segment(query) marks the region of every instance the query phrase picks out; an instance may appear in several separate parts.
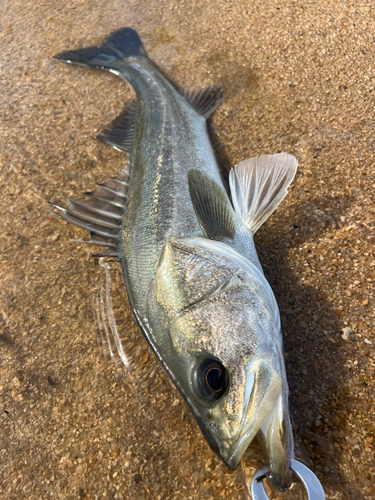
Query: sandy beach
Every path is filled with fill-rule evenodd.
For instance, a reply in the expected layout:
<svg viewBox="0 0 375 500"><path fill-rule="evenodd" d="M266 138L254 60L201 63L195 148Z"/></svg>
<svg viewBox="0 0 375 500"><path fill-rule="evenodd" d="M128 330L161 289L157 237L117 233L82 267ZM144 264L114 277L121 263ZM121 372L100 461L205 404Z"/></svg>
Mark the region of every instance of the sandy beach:
<svg viewBox="0 0 375 500"><path fill-rule="evenodd" d="M221 83L226 99L210 120L209 129L217 156L225 176L233 165L252 156L285 151L296 155L300 167L286 199L255 236L260 261L275 293L281 313L297 456L316 472L330 500L369 499L375 498L374 415L375 377L375 209L374 198L375 173L374 78L375 8L372 1L283 2L275 0L234 1L170 0L107 1L83 0L27 2L3 0L0 5L1 20L0 177L0 499L69 499L249 499L246 485L266 457L256 443L246 454L238 471L230 472L209 447L181 397L144 340L128 304L119 265L112 264L112 288L119 325L132 359L132 369L124 370L101 345L96 302L106 274L92 254L94 248L69 241L86 238L86 233L50 215L48 201L58 203L64 195L78 199L121 169L125 157L95 138L120 112L132 94L126 83L107 72L62 64L51 57L64 50L98 44L113 30L129 25L138 31L151 58L180 88L195 88ZM304 498L298 485L285 494L270 492L270 498L291 499Z"/></svg>

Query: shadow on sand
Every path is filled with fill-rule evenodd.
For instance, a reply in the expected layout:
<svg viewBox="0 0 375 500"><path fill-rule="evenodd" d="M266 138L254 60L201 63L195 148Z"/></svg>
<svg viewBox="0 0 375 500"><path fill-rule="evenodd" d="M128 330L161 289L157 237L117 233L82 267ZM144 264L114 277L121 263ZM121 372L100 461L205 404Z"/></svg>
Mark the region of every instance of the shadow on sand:
<svg viewBox="0 0 375 500"><path fill-rule="evenodd" d="M348 207L342 207L341 213L330 214L319 209L325 203L307 201L293 206L295 223L289 220L287 225L277 224L267 227L267 222L256 237L256 247L267 278L275 294L280 310L284 339L284 346L290 393L290 407L296 442L296 457L302 460L315 471L327 490L344 494L346 498L360 499L365 498L341 471L342 453L337 444L347 436L347 425L341 414L349 413L354 406L347 390L348 369L346 365L348 353L355 341L343 341L341 337L342 322L341 313L329 299L336 285L335 272L322 272L319 265L319 239L339 230L336 220L347 213ZM306 280L302 281L297 266L311 267ZM299 250L298 262L295 267L290 255ZM316 212L323 214L324 222L317 225Z"/></svg>
<svg viewBox="0 0 375 500"><path fill-rule="evenodd" d="M318 476L327 492L342 494L341 498L364 499L362 494L342 472L343 455L337 444L344 441L349 431L343 415L351 412L355 405L347 389L348 370L347 365L348 352L354 350L354 339L344 342L341 337L342 322L341 313L329 299L330 292L336 287L335 272L322 274L319 264L319 238L332 237L340 228L340 217L346 216L351 204L351 199L330 201L331 210L320 208L327 206L327 201L314 198L314 202L307 200L290 206L294 214L292 220L283 221L282 206L276 211L276 221L280 216L280 222L272 225L267 221L257 234L255 240L257 251L266 276L275 294L280 310L284 339L284 346L290 393L290 407L296 443L296 457L306 463ZM217 132L209 120L208 130L223 173L223 179L227 186L228 172L232 166ZM312 258L311 274L303 283L296 267ZM301 249L294 265L289 255L299 249Z"/></svg>

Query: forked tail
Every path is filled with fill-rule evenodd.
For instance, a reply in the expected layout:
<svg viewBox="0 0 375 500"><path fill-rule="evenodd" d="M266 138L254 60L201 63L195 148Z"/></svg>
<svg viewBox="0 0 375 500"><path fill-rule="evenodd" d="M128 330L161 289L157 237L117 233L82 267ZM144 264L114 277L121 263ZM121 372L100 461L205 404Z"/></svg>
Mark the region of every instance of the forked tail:
<svg viewBox="0 0 375 500"><path fill-rule="evenodd" d="M54 56L54 58L70 63L79 65L97 67L105 69L116 69L119 63L126 59L142 57L147 57L147 54L138 34L134 29L128 27L120 29L110 34L104 41L102 47L91 47L63 52Z"/></svg>

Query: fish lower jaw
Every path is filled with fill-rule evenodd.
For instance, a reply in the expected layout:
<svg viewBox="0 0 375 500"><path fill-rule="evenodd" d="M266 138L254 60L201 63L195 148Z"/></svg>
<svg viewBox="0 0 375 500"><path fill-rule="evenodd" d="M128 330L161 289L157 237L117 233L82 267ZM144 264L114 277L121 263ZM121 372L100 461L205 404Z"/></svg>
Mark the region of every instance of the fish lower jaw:
<svg viewBox="0 0 375 500"><path fill-rule="evenodd" d="M256 359L246 365L245 400L243 418L241 425L236 436L232 441L231 445L223 454L223 460L231 470L235 469L240 461L242 456L269 416L273 411L280 394L282 387L282 379L274 369L269 364L262 360Z"/></svg>
<svg viewBox="0 0 375 500"><path fill-rule="evenodd" d="M250 419L241 429L236 440L221 453L221 457L230 470L235 470L244 454L256 435L261 431L260 435L264 437L268 453L268 458L270 465L270 478L274 487L280 491L285 491L289 488L291 481L290 461L293 456L293 438L288 415L284 415L284 418L280 418L281 409L284 395L280 394L270 412L261 418Z"/></svg>
<svg viewBox="0 0 375 500"><path fill-rule="evenodd" d="M239 463L243 455L253 440L259 430L261 426L262 422L259 422L259 425L255 426L251 426L250 428L243 431L240 436L225 452L221 454L221 457L230 470L235 470Z"/></svg>

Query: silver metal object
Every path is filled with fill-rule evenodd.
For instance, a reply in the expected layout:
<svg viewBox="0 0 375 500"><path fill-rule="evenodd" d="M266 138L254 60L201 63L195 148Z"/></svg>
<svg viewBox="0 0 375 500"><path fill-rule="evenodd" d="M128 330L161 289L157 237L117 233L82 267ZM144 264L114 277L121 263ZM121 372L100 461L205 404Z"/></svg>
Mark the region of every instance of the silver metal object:
<svg viewBox="0 0 375 500"><path fill-rule="evenodd" d="M316 475L307 467L299 461L292 459L291 462L291 468L304 486L307 493L307 500L325 500L325 494L322 486ZM254 500L270 500L264 488L263 481L269 473L270 469L270 465L265 465L256 470L251 482L251 493Z"/></svg>

